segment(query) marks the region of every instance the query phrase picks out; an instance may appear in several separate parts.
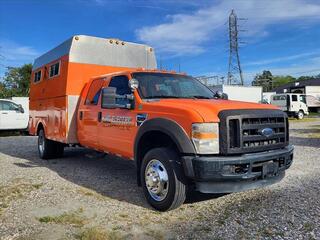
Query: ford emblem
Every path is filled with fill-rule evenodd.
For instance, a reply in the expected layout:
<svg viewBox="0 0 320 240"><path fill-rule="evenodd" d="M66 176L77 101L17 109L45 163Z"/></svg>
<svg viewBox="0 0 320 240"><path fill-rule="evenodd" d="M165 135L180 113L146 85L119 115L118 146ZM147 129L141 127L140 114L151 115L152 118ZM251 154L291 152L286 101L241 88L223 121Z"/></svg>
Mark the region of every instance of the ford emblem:
<svg viewBox="0 0 320 240"><path fill-rule="evenodd" d="M260 134L263 136L267 137L271 137L274 133L273 129L271 128L263 128L265 129L260 130Z"/></svg>

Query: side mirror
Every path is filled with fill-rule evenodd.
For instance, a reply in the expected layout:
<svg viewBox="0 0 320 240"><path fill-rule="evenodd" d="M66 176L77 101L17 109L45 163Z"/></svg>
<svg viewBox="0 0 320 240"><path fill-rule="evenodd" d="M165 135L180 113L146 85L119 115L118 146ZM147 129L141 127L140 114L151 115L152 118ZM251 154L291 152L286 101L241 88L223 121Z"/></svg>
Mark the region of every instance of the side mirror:
<svg viewBox="0 0 320 240"><path fill-rule="evenodd" d="M228 95L227 94L222 92L223 91L218 91L214 94L214 98L228 100Z"/></svg>
<svg viewBox="0 0 320 240"><path fill-rule="evenodd" d="M133 78L129 80L128 83L129 88L133 91L132 92L139 87L139 83L137 79Z"/></svg>
<svg viewBox="0 0 320 240"><path fill-rule="evenodd" d="M107 87L102 89L101 107L103 108L112 109L119 108L132 109L132 103L133 99L134 99L132 94L126 95L117 95L116 92L116 88L112 87Z"/></svg>
<svg viewBox="0 0 320 240"><path fill-rule="evenodd" d="M24 110L21 104L19 104L18 107L17 111L21 113L24 113Z"/></svg>

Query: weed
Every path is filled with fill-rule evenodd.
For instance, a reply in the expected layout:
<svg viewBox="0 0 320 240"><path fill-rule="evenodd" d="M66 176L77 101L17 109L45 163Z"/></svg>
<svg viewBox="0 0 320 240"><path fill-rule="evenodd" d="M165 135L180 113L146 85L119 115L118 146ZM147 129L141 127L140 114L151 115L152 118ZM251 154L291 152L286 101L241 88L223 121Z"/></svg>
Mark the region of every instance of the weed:
<svg viewBox="0 0 320 240"><path fill-rule="evenodd" d="M20 179L14 179L10 185L0 186L0 214L4 209L8 208L11 202L20 198L21 198L30 192L34 190L38 190L43 184L33 184L29 183L24 179L18 178Z"/></svg>
<svg viewBox="0 0 320 240"><path fill-rule="evenodd" d="M313 231L314 227L314 225L312 223L308 222L303 225L303 229L308 232L309 232Z"/></svg>
<svg viewBox="0 0 320 240"><path fill-rule="evenodd" d="M74 226L79 227L83 226L86 222L86 217L85 219L82 215L81 217L81 213L83 213L83 209L81 208L78 209L78 210L71 212L66 212L60 215L56 216L46 216L38 218L39 221L43 223L48 223L65 224L69 224Z"/></svg>
<svg viewBox="0 0 320 240"><path fill-rule="evenodd" d="M101 200L105 200L108 198L104 196L99 193L98 193L95 191L82 187L77 191L81 194L86 196L90 196L96 198L98 200L103 201Z"/></svg>
<svg viewBox="0 0 320 240"><path fill-rule="evenodd" d="M85 230L75 237L80 240L118 240L123 239L118 231L106 231L101 228L96 227L92 227Z"/></svg>

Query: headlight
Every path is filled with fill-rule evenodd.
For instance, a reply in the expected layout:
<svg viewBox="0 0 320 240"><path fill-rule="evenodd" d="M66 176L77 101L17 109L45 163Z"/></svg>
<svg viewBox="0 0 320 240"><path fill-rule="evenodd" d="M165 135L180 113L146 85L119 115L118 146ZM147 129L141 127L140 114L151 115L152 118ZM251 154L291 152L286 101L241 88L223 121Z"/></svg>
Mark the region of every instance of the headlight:
<svg viewBox="0 0 320 240"><path fill-rule="evenodd" d="M215 154L219 153L219 128L218 123L196 123L192 124L192 140L198 154Z"/></svg>

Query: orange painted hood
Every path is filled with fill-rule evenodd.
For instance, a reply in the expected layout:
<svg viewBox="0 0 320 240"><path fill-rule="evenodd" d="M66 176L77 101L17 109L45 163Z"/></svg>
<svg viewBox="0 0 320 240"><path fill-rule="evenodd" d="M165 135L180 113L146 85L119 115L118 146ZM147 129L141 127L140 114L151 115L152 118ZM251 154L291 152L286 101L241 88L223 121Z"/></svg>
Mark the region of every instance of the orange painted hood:
<svg viewBox="0 0 320 240"><path fill-rule="evenodd" d="M170 107L194 110L195 114L199 114L202 118L204 122L219 122L218 115L220 111L225 110L229 110L252 109L279 109L274 105L253 103L238 101L228 100L206 99L162 99L158 101L150 102L148 103L155 106L163 107L164 110L166 106Z"/></svg>

